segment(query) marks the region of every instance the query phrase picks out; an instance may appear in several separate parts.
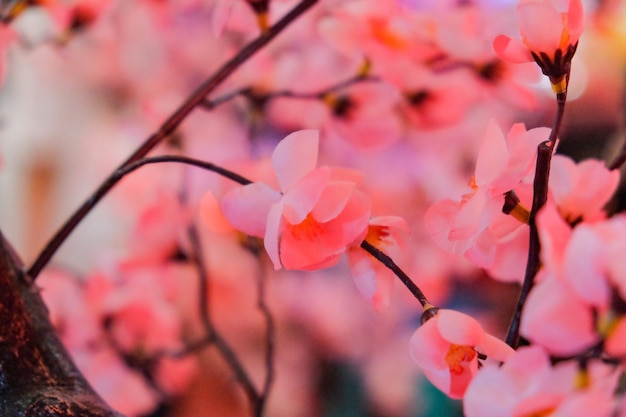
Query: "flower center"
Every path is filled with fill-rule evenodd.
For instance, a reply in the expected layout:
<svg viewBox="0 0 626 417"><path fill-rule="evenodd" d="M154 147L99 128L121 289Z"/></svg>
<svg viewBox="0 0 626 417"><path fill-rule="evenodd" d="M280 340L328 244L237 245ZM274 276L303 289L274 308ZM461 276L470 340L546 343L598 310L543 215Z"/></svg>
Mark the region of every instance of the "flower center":
<svg viewBox="0 0 626 417"><path fill-rule="evenodd" d="M364 240L368 241L370 243L375 246L379 247L380 246L387 241L390 234L388 226L370 225L368 228L367 234Z"/></svg>
<svg viewBox="0 0 626 417"><path fill-rule="evenodd" d="M313 240L322 233L322 227L320 223L309 213L303 221L297 224L288 224L287 226L291 232L294 238L298 240Z"/></svg>
<svg viewBox="0 0 626 417"><path fill-rule="evenodd" d="M461 345L451 344L449 349L445 356L445 360L450 369L450 373L458 375L461 374L466 368L467 363L471 362L475 358L477 357L477 352L472 347L465 345Z"/></svg>

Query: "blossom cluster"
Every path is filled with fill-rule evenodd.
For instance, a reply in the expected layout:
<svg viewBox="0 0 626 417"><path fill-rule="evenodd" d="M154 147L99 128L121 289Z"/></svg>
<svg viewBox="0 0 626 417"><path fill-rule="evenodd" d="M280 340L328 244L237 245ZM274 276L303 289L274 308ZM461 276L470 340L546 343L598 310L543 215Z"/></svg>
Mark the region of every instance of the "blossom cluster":
<svg viewBox="0 0 626 417"><path fill-rule="evenodd" d="M324 374L356 363L364 391L361 400L376 415L403 416L429 399L413 387L429 383L461 404L466 416L626 416L623 383L626 346L626 216L615 203L620 181L619 164L610 165L592 155L575 159L560 152L572 91L589 15L600 22L602 9L584 12L582 0L527 0L496 2L323 0L221 82L155 150L156 154L210 161L212 173L182 165L152 166L126 176L102 210L118 221L97 219L91 228L100 238L76 236L78 257L61 252L58 261L71 267L46 270L37 281L59 334L82 372L106 401L129 416L145 416L157 409L206 409L205 400L225 415L240 415L246 404L231 374L255 387L275 374L266 415L303 415L322 408ZM59 197L59 211L72 210L68 195L91 186L174 112L196 84L255 39L262 39L297 3L291 0L147 0L67 1L17 1L0 11L0 75L6 82L3 135L0 183L6 190L28 189L39 206ZM22 211L37 218L34 225L57 221L47 210L27 210L2 196L0 214L17 219ZM66 99L63 114L75 113L75 125L49 106L57 87ZM15 219L8 234L37 236L43 232ZM213 397L195 393L199 384L219 392ZM226 348L236 352L244 371L233 366ZM261 356L273 346L279 346L273 360ZM513 314L520 287L523 295Z"/></svg>

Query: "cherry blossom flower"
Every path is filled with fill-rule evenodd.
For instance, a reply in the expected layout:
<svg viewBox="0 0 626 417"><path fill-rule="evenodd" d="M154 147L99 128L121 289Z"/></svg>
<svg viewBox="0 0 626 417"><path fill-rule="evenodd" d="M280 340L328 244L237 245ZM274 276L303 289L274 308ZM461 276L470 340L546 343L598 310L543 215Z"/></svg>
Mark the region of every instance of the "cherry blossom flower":
<svg viewBox="0 0 626 417"><path fill-rule="evenodd" d="M607 417L611 415L612 402L611 398L615 385L617 372L603 366L593 366L584 377L591 380L587 386L576 382L580 374L577 364L572 361L553 366L546 351L539 346L522 347L516 352L501 366L486 365L478 374L467 389L463 404L465 417L513 417L590 415Z"/></svg>
<svg viewBox="0 0 626 417"><path fill-rule="evenodd" d="M589 159L576 163L571 159L562 155L555 155L551 163L550 184L550 191L560 212L568 222L575 222L583 219L592 220L606 217L602 210L613 195L619 184L620 174L618 170L609 170L601 160Z"/></svg>
<svg viewBox="0 0 626 417"><path fill-rule="evenodd" d="M540 345L553 354L561 356L576 354L590 347L600 340L594 328L594 317L591 305L586 302L563 280L553 275L537 277L540 282L533 288L528 296L522 315L520 333L534 344ZM549 274L543 271L539 274Z"/></svg>
<svg viewBox="0 0 626 417"><path fill-rule="evenodd" d="M366 233L370 214L371 200L363 193L355 188L361 180L361 175L356 171L325 166L316 169L319 137L317 131L305 130L290 134L277 146L272 156L272 162L282 192L274 190L264 183L253 183L231 191L222 198L222 207L225 217L239 230L253 236L263 237L266 250L276 269L280 268L310 270L323 268L335 264L348 247L360 243Z"/></svg>
<svg viewBox="0 0 626 417"><path fill-rule="evenodd" d="M505 361L514 351L511 347L497 338L485 332L481 325L473 318L462 313L451 310L441 309L416 330L410 340L410 352L413 359L422 370L427 378L438 388L452 398L462 398L467 388L479 367L479 362L484 356L499 361Z"/></svg>
<svg viewBox="0 0 626 417"><path fill-rule="evenodd" d="M506 35L500 35L494 39L494 48L497 54L504 59L513 62L520 63L535 60L545 75L549 77L555 93L565 93L567 86L567 80L569 76L571 60L576 50L579 38L583 30L584 22L584 13L581 0L570 0L566 2L554 0L521 0L517 8L518 18L522 40L510 38Z"/></svg>
<svg viewBox="0 0 626 417"><path fill-rule="evenodd" d="M449 199L438 201L425 212L425 224L428 232L443 249L456 254L463 254L483 267L491 267L495 261L496 246L497 242L510 244L509 240L523 223L502 213L505 192L519 188L524 178L531 173L536 155L536 148L539 143L547 139L549 132L547 128L537 128L526 131L522 124L513 125L506 139L495 122L490 122L478 154L475 171L470 183L471 191L463 196L460 202ZM517 239L524 239L523 235L517 234ZM511 244L511 249L518 246Z"/></svg>

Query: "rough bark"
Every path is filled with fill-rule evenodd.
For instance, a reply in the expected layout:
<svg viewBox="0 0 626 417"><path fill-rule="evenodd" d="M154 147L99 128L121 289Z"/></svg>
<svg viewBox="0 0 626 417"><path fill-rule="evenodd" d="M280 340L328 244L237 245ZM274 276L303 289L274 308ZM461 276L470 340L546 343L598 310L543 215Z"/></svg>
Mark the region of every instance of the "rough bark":
<svg viewBox="0 0 626 417"><path fill-rule="evenodd" d="M124 417L109 408L96 394L73 363L68 353L57 336L49 319L49 315L36 287L25 273L22 262L0 232L0 417L51 417L70 416L93 417Z"/></svg>

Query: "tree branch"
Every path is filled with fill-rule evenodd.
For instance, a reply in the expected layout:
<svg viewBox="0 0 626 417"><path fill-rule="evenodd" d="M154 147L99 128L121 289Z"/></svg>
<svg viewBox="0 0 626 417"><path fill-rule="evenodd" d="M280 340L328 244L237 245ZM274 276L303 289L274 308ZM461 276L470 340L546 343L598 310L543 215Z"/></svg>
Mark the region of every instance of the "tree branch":
<svg viewBox="0 0 626 417"><path fill-rule="evenodd" d="M0 414L4 417L62 417L71 416L94 417L122 417L122 415L110 409L93 390L73 363L68 353L62 344L49 320L47 311L38 291L23 271L23 265L0 232L0 315L0 387Z"/></svg>
<svg viewBox="0 0 626 417"><path fill-rule="evenodd" d="M565 107L566 98L564 93L557 95L557 110L553 127L549 137L546 141L538 145L538 149L535 174L533 185L533 201L528 223L530 227L529 249L525 274L519 298L507 333L506 342L514 349L518 347L520 342L520 328L522 311L528 295L534 284L535 278L541 266L540 257L540 242L536 222L536 215L546 202L548 197L549 187L548 188L551 160L562 123Z"/></svg>
<svg viewBox="0 0 626 417"><path fill-rule="evenodd" d="M227 62L212 76L201 85L195 91L163 124L156 133L147 138L144 142L113 174L144 157L168 136L173 133L192 111L212 92L238 68L257 52L265 46L296 19L317 2L317 0L303 0L266 32L247 45L236 55ZM95 206L103 196L107 194L116 182L109 177L97 189L60 228L46 245L27 272L34 281L41 271L47 264L68 236Z"/></svg>

